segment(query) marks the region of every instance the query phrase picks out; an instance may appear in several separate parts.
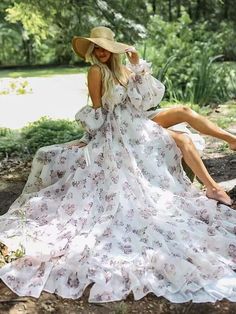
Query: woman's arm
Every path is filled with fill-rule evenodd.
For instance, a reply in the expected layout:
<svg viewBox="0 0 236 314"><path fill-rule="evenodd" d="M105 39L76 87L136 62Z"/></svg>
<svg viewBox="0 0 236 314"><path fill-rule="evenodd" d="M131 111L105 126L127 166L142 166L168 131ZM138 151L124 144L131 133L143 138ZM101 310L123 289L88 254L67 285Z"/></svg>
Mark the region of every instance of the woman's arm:
<svg viewBox="0 0 236 314"><path fill-rule="evenodd" d="M131 102L138 110L145 111L157 106L160 102L163 97L165 89L164 85L154 77L151 74L151 69L150 64L143 60L140 60L137 51L132 51L127 53L127 56L130 62L127 67L132 73L129 78L128 83L128 87L127 91L129 98Z"/></svg>
<svg viewBox="0 0 236 314"><path fill-rule="evenodd" d="M91 98L94 110L95 109L100 108L102 104L101 100L102 94L102 77L100 68L96 65L94 65L89 69L87 78L88 82L88 86L89 94Z"/></svg>
<svg viewBox="0 0 236 314"><path fill-rule="evenodd" d="M93 106L92 107L87 105L83 107L80 111L76 113L75 117L76 121L80 122L87 132L93 137L100 128L101 128L105 121L106 117L106 113L102 105L102 77L100 69L97 65L93 65L89 70L88 75L88 84L89 94L91 98Z"/></svg>

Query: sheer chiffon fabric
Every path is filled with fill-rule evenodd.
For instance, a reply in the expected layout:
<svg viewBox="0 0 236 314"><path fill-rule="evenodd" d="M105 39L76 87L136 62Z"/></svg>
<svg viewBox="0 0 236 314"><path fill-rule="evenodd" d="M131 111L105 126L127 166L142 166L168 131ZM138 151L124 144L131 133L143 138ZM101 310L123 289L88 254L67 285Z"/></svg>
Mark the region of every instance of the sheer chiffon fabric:
<svg viewBox="0 0 236 314"><path fill-rule="evenodd" d="M7 265L0 269L0 277L16 294L38 297L43 290L68 298L79 298L87 286L92 283L89 302L106 302L124 299L132 291L136 300L141 298L150 292L174 302L185 302L191 300L195 302L212 302L225 298L236 302L236 238L236 213L228 207L206 198L201 192L192 187L181 166L181 153L167 131L146 117L146 111L160 101L164 93L164 86L151 76L148 66L145 62L135 69L127 88L116 86L111 99L103 99L103 107L96 110L87 106L78 112L76 117L85 127L90 136L90 140L85 148L72 147L57 145L40 149L35 156L30 176L21 196L15 201L8 212L0 218L0 240L14 250L22 244L25 249L25 256Z"/></svg>

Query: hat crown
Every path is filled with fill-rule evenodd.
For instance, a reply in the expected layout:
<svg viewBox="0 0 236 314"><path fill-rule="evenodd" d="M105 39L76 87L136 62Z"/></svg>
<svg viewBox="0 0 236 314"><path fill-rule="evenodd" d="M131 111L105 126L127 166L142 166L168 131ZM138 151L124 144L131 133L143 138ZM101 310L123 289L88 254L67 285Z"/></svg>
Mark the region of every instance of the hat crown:
<svg viewBox="0 0 236 314"><path fill-rule="evenodd" d="M100 38L107 39L113 41L114 41L114 33L111 31L112 30L106 27L100 26L98 27L96 27L92 29L90 34L90 38Z"/></svg>

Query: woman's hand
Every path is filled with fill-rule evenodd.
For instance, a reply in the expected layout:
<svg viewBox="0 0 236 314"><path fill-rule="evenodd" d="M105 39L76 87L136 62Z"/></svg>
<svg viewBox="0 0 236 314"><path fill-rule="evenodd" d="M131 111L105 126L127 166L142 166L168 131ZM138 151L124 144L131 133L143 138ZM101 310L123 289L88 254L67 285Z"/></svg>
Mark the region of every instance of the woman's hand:
<svg viewBox="0 0 236 314"><path fill-rule="evenodd" d="M126 49L126 54L130 62L130 63L134 65L139 64L139 57L138 53L134 47L131 47Z"/></svg>
<svg viewBox="0 0 236 314"><path fill-rule="evenodd" d="M79 148L86 146L87 144L83 142L79 142L77 143L73 143L69 145L68 144L68 148L78 147Z"/></svg>

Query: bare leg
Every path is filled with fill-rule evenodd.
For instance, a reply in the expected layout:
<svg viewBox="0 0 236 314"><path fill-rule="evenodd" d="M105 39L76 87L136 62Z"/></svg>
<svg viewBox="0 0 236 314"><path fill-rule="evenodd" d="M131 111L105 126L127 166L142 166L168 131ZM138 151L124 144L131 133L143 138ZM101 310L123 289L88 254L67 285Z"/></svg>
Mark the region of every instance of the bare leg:
<svg viewBox="0 0 236 314"><path fill-rule="evenodd" d="M209 198L214 199L223 203L227 205L232 205L232 201L225 191L218 185L210 175L207 170L198 153L193 143L189 137L183 133L179 133L168 130L168 131L180 149L183 155L183 157L187 165L189 166L199 179L206 187L206 196Z"/></svg>
<svg viewBox="0 0 236 314"><path fill-rule="evenodd" d="M236 136L222 129L204 117L187 107L181 106L179 107L166 109L166 110L157 114L152 120L160 125L165 128L172 126L179 123L186 122L192 127L196 130L203 134L209 135L218 138L227 142L232 150L236 150Z"/></svg>

